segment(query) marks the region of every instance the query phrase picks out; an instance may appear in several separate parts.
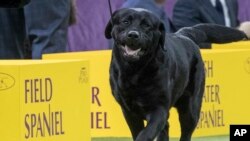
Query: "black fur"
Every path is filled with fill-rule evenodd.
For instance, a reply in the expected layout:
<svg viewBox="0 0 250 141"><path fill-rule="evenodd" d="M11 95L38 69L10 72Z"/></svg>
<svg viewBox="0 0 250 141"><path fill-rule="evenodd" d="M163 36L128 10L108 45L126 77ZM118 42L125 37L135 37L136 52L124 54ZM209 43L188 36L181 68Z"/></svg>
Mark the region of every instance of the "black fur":
<svg viewBox="0 0 250 141"><path fill-rule="evenodd" d="M169 125L168 123L169 111L171 107L176 107L178 111L181 128L181 141L190 141L193 132L197 124L199 117L204 89L205 81L204 67L199 48L197 44L203 42L208 42L212 41L218 43L235 41L245 38L245 34L237 30L217 25L200 25L190 28L184 28L174 34L165 34L163 23L152 13L145 11L141 12L131 9L121 9L113 14L112 18L113 24L108 23L105 33L106 37L114 39L114 44L110 69L110 83L113 95L120 105L125 118L135 141L153 141L157 136L157 141L169 141L168 133ZM147 120L147 125L144 126L143 120Z"/></svg>

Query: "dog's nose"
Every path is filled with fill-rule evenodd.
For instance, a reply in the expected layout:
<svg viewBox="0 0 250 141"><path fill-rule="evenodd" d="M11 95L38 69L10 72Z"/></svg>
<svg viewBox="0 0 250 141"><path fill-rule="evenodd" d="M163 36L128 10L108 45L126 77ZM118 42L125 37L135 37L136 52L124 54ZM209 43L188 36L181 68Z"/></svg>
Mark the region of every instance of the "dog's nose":
<svg viewBox="0 0 250 141"><path fill-rule="evenodd" d="M128 38L137 39L139 38L139 32L137 31L129 31L127 36Z"/></svg>

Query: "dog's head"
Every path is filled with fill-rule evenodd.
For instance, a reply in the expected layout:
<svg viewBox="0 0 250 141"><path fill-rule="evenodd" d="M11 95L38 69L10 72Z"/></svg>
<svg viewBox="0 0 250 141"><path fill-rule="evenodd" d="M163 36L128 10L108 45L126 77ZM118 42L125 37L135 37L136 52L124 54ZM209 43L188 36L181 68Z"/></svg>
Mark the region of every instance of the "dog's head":
<svg viewBox="0 0 250 141"><path fill-rule="evenodd" d="M115 43L114 48L117 48L122 56L127 60L131 61L135 61L155 50L160 46L164 46L165 36L165 30L163 22L155 15L151 12L145 9L139 8L129 8L131 9L124 8L126 9L121 9L117 11L112 15L112 19L109 22L106 27L105 34L106 38L110 39L113 38Z"/></svg>

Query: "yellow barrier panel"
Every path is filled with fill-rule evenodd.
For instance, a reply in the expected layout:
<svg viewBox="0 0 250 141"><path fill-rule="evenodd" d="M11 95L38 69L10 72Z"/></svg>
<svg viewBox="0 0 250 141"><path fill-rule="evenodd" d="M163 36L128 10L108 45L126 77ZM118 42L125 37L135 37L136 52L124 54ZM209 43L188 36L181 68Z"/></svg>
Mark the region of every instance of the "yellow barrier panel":
<svg viewBox="0 0 250 141"><path fill-rule="evenodd" d="M5 61L1 60L0 64L0 141L90 141L90 129L89 125L90 117L89 112L90 112L89 77L89 68L88 61L73 60L61 61L48 60L44 61L21 60L17 61L11 60Z"/></svg>
<svg viewBox="0 0 250 141"><path fill-rule="evenodd" d="M250 105L248 101L249 97L250 89L249 85L250 81L250 50L237 50L239 51L231 50L225 51L219 50L215 51L211 50L204 50L202 53L204 59L206 70L206 87L203 99L203 104L200 121L194 134L194 136L204 136L225 135L229 135L229 124L250 124L250 113L247 109ZM61 59L74 58L89 59L91 68L90 75L91 79L90 82L92 93L91 118L91 133L92 137L129 137L131 136L118 104L117 104L112 96L109 85L109 67L111 56L111 51L91 51L89 52L68 53L49 55L45 55L43 59ZM180 131L178 116L176 110L172 108L170 115L170 137L179 137Z"/></svg>
<svg viewBox="0 0 250 141"><path fill-rule="evenodd" d="M224 44L212 44L212 49L250 49L250 41L242 41L240 42L236 42Z"/></svg>
<svg viewBox="0 0 250 141"><path fill-rule="evenodd" d="M202 51L202 55L205 63L206 71L206 87L203 99L203 105L200 120L198 127L197 134L204 135L218 135L229 134L229 124L250 124L250 112L248 112L247 108L250 107L250 103L248 102L250 90L249 84L250 82L250 50L219 50L212 51ZM226 44L224 48L227 48Z"/></svg>
<svg viewBox="0 0 250 141"><path fill-rule="evenodd" d="M51 55L44 55L43 58L46 59L65 59L70 58L77 59L81 58L82 59L86 59L90 60L90 82L92 99L91 100L91 126L90 124L91 130L91 137L114 137L118 136L125 137L130 137L130 133L123 117L119 106L116 102L111 93L109 83L109 68L111 56L111 51L91 51L87 52L66 53Z"/></svg>

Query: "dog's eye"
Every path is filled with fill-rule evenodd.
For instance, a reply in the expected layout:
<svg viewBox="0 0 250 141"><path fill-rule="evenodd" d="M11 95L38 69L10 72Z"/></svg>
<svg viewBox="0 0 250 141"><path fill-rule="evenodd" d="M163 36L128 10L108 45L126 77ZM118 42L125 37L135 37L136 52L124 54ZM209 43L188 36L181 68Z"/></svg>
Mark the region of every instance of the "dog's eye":
<svg viewBox="0 0 250 141"><path fill-rule="evenodd" d="M122 23L126 25L127 25L131 23L127 20L123 20Z"/></svg>
<svg viewBox="0 0 250 141"><path fill-rule="evenodd" d="M147 23L142 23L141 26L143 26L145 28L150 28L150 25Z"/></svg>

